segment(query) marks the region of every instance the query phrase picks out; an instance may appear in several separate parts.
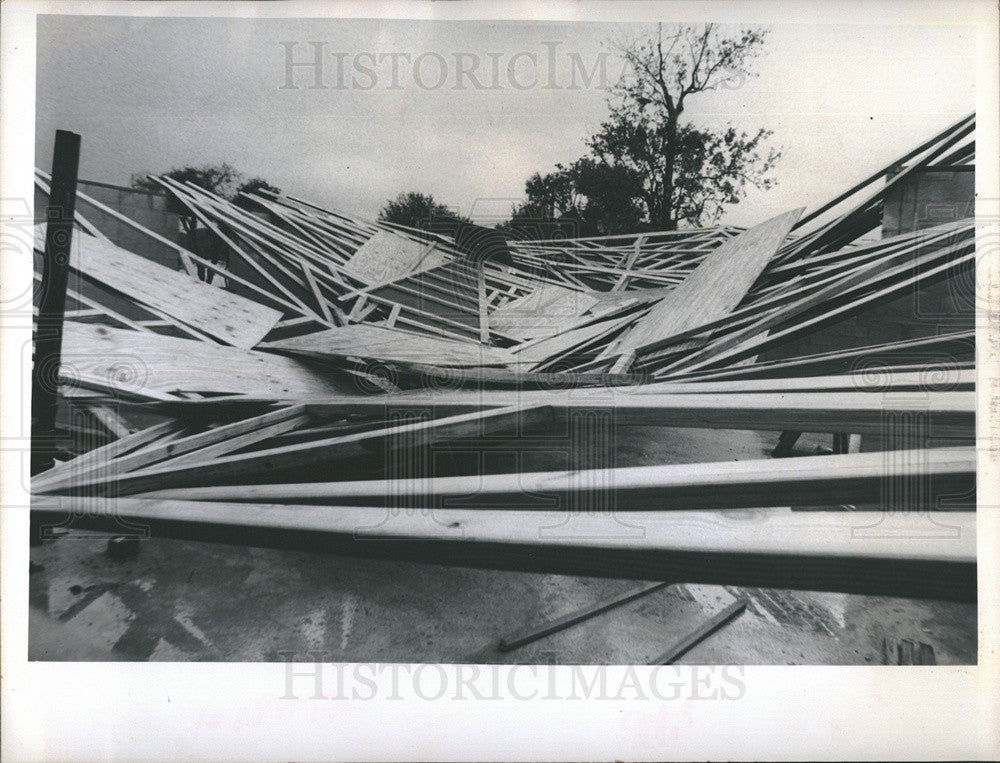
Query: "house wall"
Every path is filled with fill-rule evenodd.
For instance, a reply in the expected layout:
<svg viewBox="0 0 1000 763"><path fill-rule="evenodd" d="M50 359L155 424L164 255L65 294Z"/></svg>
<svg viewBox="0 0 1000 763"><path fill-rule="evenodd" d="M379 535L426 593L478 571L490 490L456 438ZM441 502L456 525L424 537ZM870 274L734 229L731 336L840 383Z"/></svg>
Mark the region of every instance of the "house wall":
<svg viewBox="0 0 1000 763"><path fill-rule="evenodd" d="M168 210L168 201L165 195L94 181L78 180L78 190L169 240L181 243L181 234L178 214ZM180 268L179 258L173 249L157 242L142 234L86 201L78 197L76 209L114 243L122 248L141 254L158 263L176 269ZM35 221L44 221L48 197L35 186Z"/></svg>

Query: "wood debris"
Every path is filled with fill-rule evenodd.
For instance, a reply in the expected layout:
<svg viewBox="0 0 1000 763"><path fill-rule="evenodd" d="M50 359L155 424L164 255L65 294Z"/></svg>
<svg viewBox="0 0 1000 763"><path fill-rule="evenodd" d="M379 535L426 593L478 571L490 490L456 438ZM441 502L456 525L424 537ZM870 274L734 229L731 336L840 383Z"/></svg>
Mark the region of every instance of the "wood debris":
<svg viewBox="0 0 1000 763"><path fill-rule="evenodd" d="M354 554L564 573L960 598L975 595L975 347L971 324L890 341L865 340L826 349L797 344L940 283L963 285L974 274L976 222L965 217L874 241L887 195L923 169L974 162L972 115L812 212L793 209L747 230L725 227L558 240L510 240L504 257L480 256L468 238L365 220L288 195L245 194L240 205L167 177L155 179L213 243L210 252L172 242L80 192L59 380L63 403L89 437L73 458L33 477L36 518L102 527L121 519L148 524L157 533L231 542L316 548ZM619 427L639 427L828 433L872 438L866 451L796 458L619 467L603 449ZM851 505L850 527L884 521L877 510L887 484L916 485L961 533L934 541L850 539L844 511L792 512L789 507ZM593 450L591 465L546 471L453 467L438 473L435 458L458 464L462 453L514 450L526 435ZM95 208L149 244L125 250L83 214ZM546 535L543 529L598 515L620 535ZM46 194L48 177L38 172L37 187Z"/></svg>

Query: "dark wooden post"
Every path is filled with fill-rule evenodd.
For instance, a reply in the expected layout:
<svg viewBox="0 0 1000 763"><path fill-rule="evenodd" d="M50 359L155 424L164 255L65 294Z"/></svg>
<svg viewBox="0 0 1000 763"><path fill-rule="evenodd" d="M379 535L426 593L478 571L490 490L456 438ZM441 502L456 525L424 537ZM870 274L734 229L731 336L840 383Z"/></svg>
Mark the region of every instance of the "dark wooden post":
<svg viewBox="0 0 1000 763"><path fill-rule="evenodd" d="M46 219L47 223L41 285L41 296L35 332L32 377L32 444L31 473L35 474L51 466L55 449L55 422L57 403L58 372L60 364L66 292L73 228L81 137L69 131L56 130L50 190Z"/></svg>

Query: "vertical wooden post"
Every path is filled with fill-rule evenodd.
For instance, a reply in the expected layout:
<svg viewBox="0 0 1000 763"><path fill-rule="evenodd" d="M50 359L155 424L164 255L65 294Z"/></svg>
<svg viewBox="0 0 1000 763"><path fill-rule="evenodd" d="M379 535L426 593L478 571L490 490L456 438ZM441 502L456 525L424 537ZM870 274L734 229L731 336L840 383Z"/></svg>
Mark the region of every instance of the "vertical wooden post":
<svg viewBox="0 0 1000 763"><path fill-rule="evenodd" d="M55 139L50 190L46 218L47 222L41 284L41 296L35 332L32 377L32 440L31 473L35 474L51 466L55 449L54 435L57 400L58 374L60 365L66 292L74 219L77 179L81 138L78 134L57 129Z"/></svg>
<svg viewBox="0 0 1000 763"><path fill-rule="evenodd" d="M619 277L611 289L613 292L622 290L627 284L628 278L631 276L629 272L636 262L641 252L641 248L646 238L645 234L636 237L633 247L633 251L627 256L622 266L624 272Z"/></svg>
<svg viewBox="0 0 1000 763"><path fill-rule="evenodd" d="M488 321L488 311L487 294L485 278L485 260L480 260L477 265L478 269L477 277L478 285L479 318L480 328L480 341L484 344L490 344L490 335Z"/></svg>

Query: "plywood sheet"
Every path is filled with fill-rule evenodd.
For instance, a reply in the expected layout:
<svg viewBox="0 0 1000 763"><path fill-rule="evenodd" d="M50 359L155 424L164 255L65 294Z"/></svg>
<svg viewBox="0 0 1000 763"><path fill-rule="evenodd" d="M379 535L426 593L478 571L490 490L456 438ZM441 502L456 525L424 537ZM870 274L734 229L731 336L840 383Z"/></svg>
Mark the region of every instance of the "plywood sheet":
<svg viewBox="0 0 1000 763"><path fill-rule="evenodd" d="M94 280L126 295L137 302L150 306L225 343L244 349L252 347L264 337L283 315L279 311L196 280L186 274L176 271L121 248L108 241L81 234L73 238L70 266ZM38 224L35 228L35 248L44 249L45 227Z"/></svg>
<svg viewBox="0 0 1000 763"><path fill-rule="evenodd" d="M522 349L516 347L512 349L519 363L532 365L540 363L597 338L603 334L609 333L629 319L621 317L595 323L579 328L566 331L538 340Z"/></svg>
<svg viewBox="0 0 1000 763"><path fill-rule="evenodd" d="M261 349L274 349L318 358L329 357L361 357L382 360L459 367L494 365L506 366L518 361L508 350L478 344L473 342L462 342L399 330L363 324L355 324L261 345Z"/></svg>
<svg viewBox="0 0 1000 763"><path fill-rule="evenodd" d="M377 284L399 278L418 270L423 270L443 264L446 260L446 255L427 244L415 241L389 231L379 230L354 253L344 266L345 271L369 284Z"/></svg>
<svg viewBox="0 0 1000 763"><path fill-rule="evenodd" d="M489 317L490 328L513 337L524 338L552 335L564 330L581 315L598 303L598 298L586 292L570 289L553 284L543 283L531 293L509 302L493 311Z"/></svg>
<svg viewBox="0 0 1000 763"><path fill-rule="evenodd" d="M348 384L340 385L291 358L161 335L67 321L64 328L61 377L68 385L78 378L98 381L113 389L119 384L164 392L181 391L272 396L284 398L337 394L348 390Z"/></svg>
<svg viewBox="0 0 1000 763"><path fill-rule="evenodd" d="M646 345L727 315L735 309L784 241L804 209L800 208L779 215L726 241L706 257L685 280L665 296L606 352L606 358L624 354Z"/></svg>

